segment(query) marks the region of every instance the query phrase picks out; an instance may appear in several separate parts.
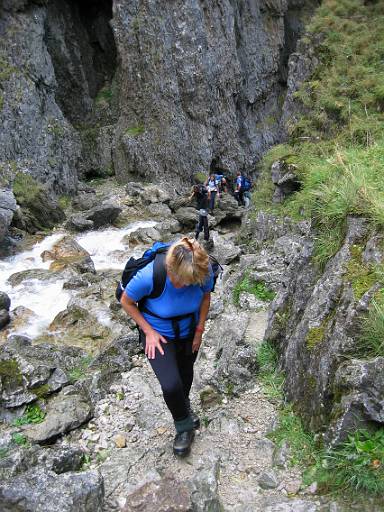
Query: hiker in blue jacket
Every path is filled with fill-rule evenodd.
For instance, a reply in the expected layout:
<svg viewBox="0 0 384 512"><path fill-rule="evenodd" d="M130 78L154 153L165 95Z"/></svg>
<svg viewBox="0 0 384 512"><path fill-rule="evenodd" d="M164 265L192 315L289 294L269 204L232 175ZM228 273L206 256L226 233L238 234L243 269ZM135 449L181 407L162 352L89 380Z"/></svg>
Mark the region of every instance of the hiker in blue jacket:
<svg viewBox="0 0 384 512"><path fill-rule="evenodd" d="M150 294L153 288L153 261L136 273L128 283L121 298L121 303L124 309L139 326L141 340L145 348L145 353L160 383L165 401L172 415L177 433L173 445L173 450L176 455L183 456L188 454L194 437L194 429L199 428L200 420L190 407L189 395L193 379L193 368L202 339L204 328L210 305L210 293L213 288L214 280L207 253L196 240L185 237L170 246L165 257L166 280L164 289L161 295L155 299L147 298L138 308L137 303Z"/></svg>

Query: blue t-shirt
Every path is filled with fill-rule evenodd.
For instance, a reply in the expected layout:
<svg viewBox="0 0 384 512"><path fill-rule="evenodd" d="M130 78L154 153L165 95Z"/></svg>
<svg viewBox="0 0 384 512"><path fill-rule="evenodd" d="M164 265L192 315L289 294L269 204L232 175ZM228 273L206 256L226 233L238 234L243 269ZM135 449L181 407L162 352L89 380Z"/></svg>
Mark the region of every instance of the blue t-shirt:
<svg viewBox="0 0 384 512"><path fill-rule="evenodd" d="M157 332L166 337L175 338L172 322L166 318L182 315L189 313L195 313L196 322L198 322L200 306L203 298L204 293L210 292L213 287L213 274L211 269L209 276L203 285L191 285L180 288L175 288L167 275L164 289L160 297L153 299L150 298L145 301L145 307L162 318L155 317L144 312L142 313L145 319ZM125 292L128 297L137 302L142 298L149 295L152 291L153 287L153 268L154 262L151 262L137 273L129 282L125 288ZM180 338L188 337L190 328L191 318L186 318L179 321Z"/></svg>

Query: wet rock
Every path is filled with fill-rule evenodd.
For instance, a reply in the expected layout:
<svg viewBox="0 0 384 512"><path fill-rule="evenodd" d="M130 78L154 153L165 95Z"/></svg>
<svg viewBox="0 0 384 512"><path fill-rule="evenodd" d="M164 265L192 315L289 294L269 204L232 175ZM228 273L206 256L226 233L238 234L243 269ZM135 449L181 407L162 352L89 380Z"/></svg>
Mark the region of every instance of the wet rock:
<svg viewBox="0 0 384 512"><path fill-rule="evenodd" d="M115 204L111 200L107 200L87 211L83 213L84 217L88 220L92 221L94 229L113 223L117 218L121 211L121 208Z"/></svg>
<svg viewBox="0 0 384 512"><path fill-rule="evenodd" d="M160 231L162 237L166 236L170 236L181 231L182 230L182 226L181 225L177 220L172 218L167 218L169 219L164 220L159 224L155 228Z"/></svg>
<svg viewBox="0 0 384 512"><path fill-rule="evenodd" d="M157 229L153 227L146 228L140 228L135 231L131 233L123 239L128 241L130 247L133 247L137 245L146 244L144 245L150 244L161 239L161 235Z"/></svg>
<svg viewBox="0 0 384 512"><path fill-rule="evenodd" d="M97 471L89 471L77 473L67 473L58 475L52 471L40 468L34 468L20 475L10 479L0 484L0 507L3 512L13 512L17 510L21 512L44 512L48 511L53 512L102 512L103 508L104 494L103 479Z"/></svg>
<svg viewBox="0 0 384 512"><path fill-rule="evenodd" d="M10 321L11 320L10 315L8 311L4 309L0 309L0 329L3 329Z"/></svg>
<svg viewBox="0 0 384 512"><path fill-rule="evenodd" d="M273 470L267 470L262 473L258 479L259 486L263 489L273 489L279 486L279 479L276 474Z"/></svg>
<svg viewBox="0 0 384 512"><path fill-rule="evenodd" d="M61 393L50 400L47 405L46 415L43 422L29 427L25 428L24 433L30 440L38 443L42 443L55 440L60 435L70 431L78 427L87 421L92 417L92 408L90 403L86 397L81 395L72 394L67 396Z"/></svg>
<svg viewBox="0 0 384 512"><path fill-rule="evenodd" d="M78 242L69 236L65 236L53 246L51 250L45 251L41 254L43 261L54 260L50 267L51 270L60 271L68 267L72 268L76 271L82 273L90 272L95 273L95 268L89 253L78 244Z"/></svg>
<svg viewBox="0 0 384 512"><path fill-rule="evenodd" d="M147 512L190 512L193 510L189 491L187 485L168 478L150 482L145 484L127 497L127 504L123 512L133 512L143 510Z"/></svg>
<svg viewBox="0 0 384 512"><path fill-rule="evenodd" d="M24 281L33 279L37 279L41 281L55 279L60 278L60 276L55 272L45 269L29 269L31 270L26 270L14 273L8 279L8 283L15 287Z"/></svg>
<svg viewBox="0 0 384 512"><path fill-rule="evenodd" d="M1 292L0 290L0 310L3 310L10 311L11 301L8 295L4 292Z"/></svg>

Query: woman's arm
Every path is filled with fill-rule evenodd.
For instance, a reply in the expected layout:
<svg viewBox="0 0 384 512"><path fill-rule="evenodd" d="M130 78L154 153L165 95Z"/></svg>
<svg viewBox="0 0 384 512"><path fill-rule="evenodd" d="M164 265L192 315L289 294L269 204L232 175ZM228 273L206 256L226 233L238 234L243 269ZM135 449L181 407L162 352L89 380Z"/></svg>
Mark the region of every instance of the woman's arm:
<svg viewBox="0 0 384 512"><path fill-rule="evenodd" d="M200 306L199 315L199 321L197 325L192 345L192 352L197 352L199 349L201 344L203 331L204 333L205 322L207 318L210 306L210 302L211 292L205 292Z"/></svg>
<svg viewBox="0 0 384 512"><path fill-rule="evenodd" d="M160 352L161 355L164 355L164 352L160 342L167 343L166 339L159 333L153 329L151 325L147 322L139 310L134 300L127 296L124 291L121 298L121 303L123 308L126 312L137 324L141 328L144 333L146 337L146 341L145 352L149 359L155 359L156 349Z"/></svg>

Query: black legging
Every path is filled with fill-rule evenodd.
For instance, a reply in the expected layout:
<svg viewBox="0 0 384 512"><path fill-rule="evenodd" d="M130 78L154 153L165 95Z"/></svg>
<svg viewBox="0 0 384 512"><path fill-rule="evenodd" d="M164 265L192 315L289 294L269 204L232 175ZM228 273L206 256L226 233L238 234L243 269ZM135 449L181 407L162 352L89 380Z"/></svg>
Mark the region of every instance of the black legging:
<svg viewBox="0 0 384 512"><path fill-rule="evenodd" d="M197 241L198 238L200 233L204 228L204 238L207 242L209 239L209 231L208 220L207 216L199 215L199 218L198 223L196 228L196 232L195 237Z"/></svg>
<svg viewBox="0 0 384 512"><path fill-rule="evenodd" d="M198 352L192 353L192 339L168 340L168 344L161 344L165 355L161 355L156 349L156 355L155 359L148 359L156 376L160 383L165 401L175 422L185 419L189 414L189 394L193 380L193 368ZM145 334L140 330L140 340L145 348Z"/></svg>

